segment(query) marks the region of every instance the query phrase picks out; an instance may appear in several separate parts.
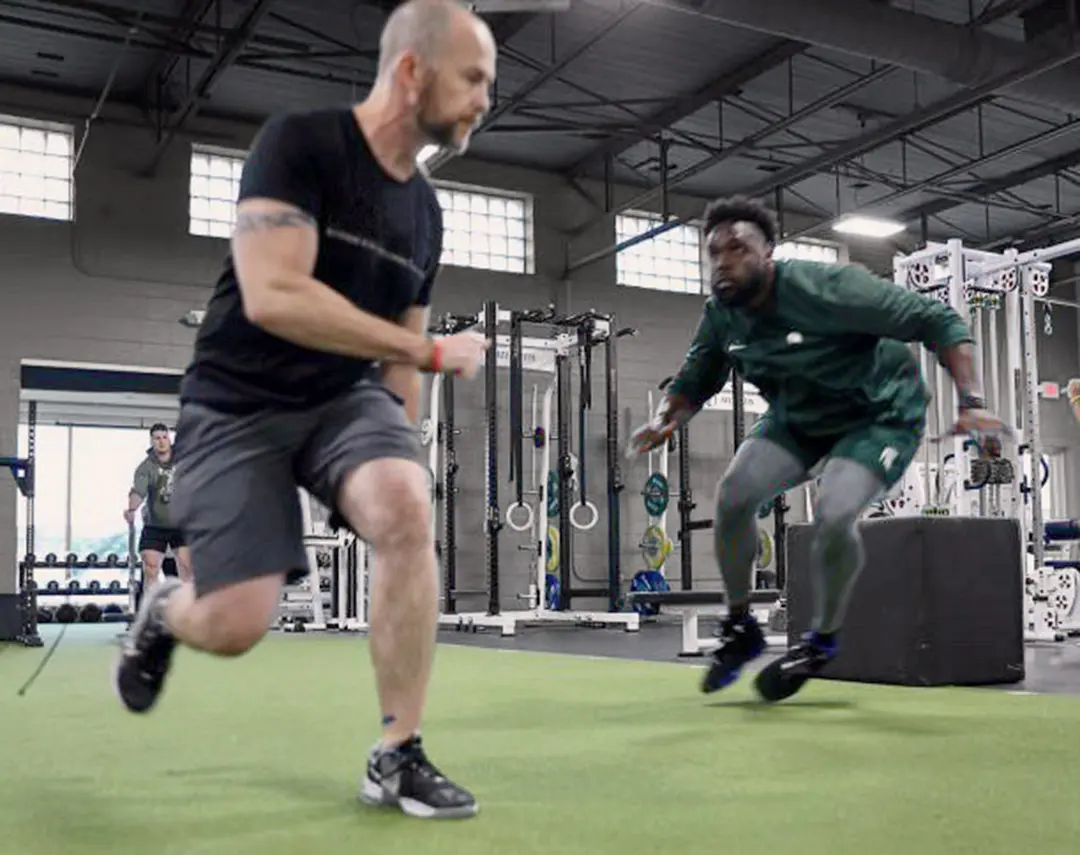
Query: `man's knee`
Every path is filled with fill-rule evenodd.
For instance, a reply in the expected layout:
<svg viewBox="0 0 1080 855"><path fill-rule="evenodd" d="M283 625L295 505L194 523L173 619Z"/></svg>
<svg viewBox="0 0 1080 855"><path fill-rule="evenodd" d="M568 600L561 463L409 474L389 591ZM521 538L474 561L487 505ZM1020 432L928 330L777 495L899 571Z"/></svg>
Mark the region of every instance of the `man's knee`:
<svg viewBox="0 0 1080 855"><path fill-rule="evenodd" d="M201 635L207 648L218 655L227 656L239 656L251 650L265 635L270 625L273 612L276 608L280 589L280 577L275 576L260 578L211 592L195 601L202 630Z"/></svg>
<svg viewBox="0 0 1080 855"><path fill-rule="evenodd" d="M821 490L814 507L814 519L820 531L831 533L844 533L854 529L859 515L863 508L857 497L835 488Z"/></svg>
<svg viewBox="0 0 1080 855"><path fill-rule="evenodd" d="M341 505L350 521L356 520L363 535L376 550L396 551L425 548L431 541L431 503L426 472L417 464L409 460L385 459L366 464L353 471L345 480L342 487Z"/></svg>
<svg viewBox="0 0 1080 855"><path fill-rule="evenodd" d="M760 505L772 497L765 495L751 472L745 467L732 467L721 479L717 485L716 500L717 515L724 517L737 517L755 513Z"/></svg>

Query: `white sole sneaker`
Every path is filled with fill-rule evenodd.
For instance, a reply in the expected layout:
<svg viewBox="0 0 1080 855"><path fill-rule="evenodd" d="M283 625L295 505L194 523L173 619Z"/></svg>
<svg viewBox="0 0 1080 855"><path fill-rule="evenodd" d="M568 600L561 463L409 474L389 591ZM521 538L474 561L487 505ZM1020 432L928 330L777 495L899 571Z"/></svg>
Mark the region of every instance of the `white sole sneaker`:
<svg viewBox="0 0 1080 855"><path fill-rule="evenodd" d="M369 777L365 778L358 794L359 801L373 807L396 807L408 816L419 819L462 819L474 817L479 812L476 804L460 807L439 809L407 797L397 797L388 792L384 787Z"/></svg>

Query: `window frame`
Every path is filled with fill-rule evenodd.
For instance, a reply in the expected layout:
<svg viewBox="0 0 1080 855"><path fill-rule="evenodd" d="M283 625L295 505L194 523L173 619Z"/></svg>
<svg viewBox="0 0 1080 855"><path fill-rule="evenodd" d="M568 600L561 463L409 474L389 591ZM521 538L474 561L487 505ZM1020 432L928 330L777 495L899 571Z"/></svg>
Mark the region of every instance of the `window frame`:
<svg viewBox="0 0 1080 855"><path fill-rule="evenodd" d="M0 209L0 215L58 222L74 222L76 200L75 161L77 150L77 143L74 124L13 115L6 113L0 113L0 124L16 128L20 131L31 130L61 135L68 138L68 151L66 155L51 154L46 151L41 156L62 159L66 162L65 175L61 178L46 175L38 176L42 181L49 180L63 181L67 188L67 199L62 202L45 198L39 200L44 206L50 203L66 205L66 214L62 216L52 215L45 213L27 213L20 211L9 211ZM20 202L33 198L20 193L4 193L0 192L0 196L8 196ZM19 148L16 155L36 154ZM12 172L13 175L24 175L20 172Z"/></svg>
<svg viewBox="0 0 1080 855"><path fill-rule="evenodd" d="M235 182L234 198L228 203L230 212L229 219L224 221L211 217L194 217L193 208L197 200L210 205L216 201L223 201L216 197L204 196L196 196L193 189L196 180L204 177L195 175L195 158L201 156L234 161L233 166L235 172L241 171L249 152L215 145L192 142L189 159L188 204L188 236L218 240L230 240L236 220L236 197L239 189L240 175L236 174L229 180ZM207 224L210 229L216 223L224 223L229 234L216 234L211 231L199 231L194 228L197 222ZM236 170L237 161L240 169Z"/></svg>
<svg viewBox="0 0 1080 855"><path fill-rule="evenodd" d="M447 211L439 197L439 202L443 220L443 248L441 265L445 267L455 267L460 269L481 270L521 276L535 275L536 248L535 233L535 200L533 195L529 193L498 188L487 187L461 182L437 179L428 179L438 195L440 190L497 199L512 200L523 203L524 255L521 259L523 270L502 270L497 268L471 264L459 264L445 260L447 256L447 242L452 230L447 224ZM505 257L514 260L518 258L507 253Z"/></svg>

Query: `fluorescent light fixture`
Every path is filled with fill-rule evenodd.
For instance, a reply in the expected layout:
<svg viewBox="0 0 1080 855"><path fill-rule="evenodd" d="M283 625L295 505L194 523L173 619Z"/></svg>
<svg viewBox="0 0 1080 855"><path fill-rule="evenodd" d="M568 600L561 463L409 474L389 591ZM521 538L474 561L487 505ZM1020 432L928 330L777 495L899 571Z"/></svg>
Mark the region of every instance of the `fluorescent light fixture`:
<svg viewBox="0 0 1080 855"><path fill-rule="evenodd" d="M875 218L860 216L849 216L836 221L832 227L835 232L858 236L874 238L886 238L904 231L905 227L903 223Z"/></svg>
<svg viewBox="0 0 1080 855"><path fill-rule="evenodd" d="M440 151L439 147L435 145L425 145L420 151L417 156L417 163L420 165L424 165Z"/></svg>

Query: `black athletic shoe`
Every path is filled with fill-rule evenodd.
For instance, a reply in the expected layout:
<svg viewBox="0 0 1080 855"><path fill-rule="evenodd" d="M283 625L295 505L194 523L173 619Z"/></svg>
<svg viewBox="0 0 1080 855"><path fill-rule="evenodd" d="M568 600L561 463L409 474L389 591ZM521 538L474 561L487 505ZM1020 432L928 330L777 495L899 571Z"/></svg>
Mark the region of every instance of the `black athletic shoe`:
<svg viewBox="0 0 1080 855"><path fill-rule="evenodd" d="M837 647L835 639L823 640L815 633L807 633L800 644L792 648L782 657L771 663L759 673L755 681L755 687L762 699L771 703L781 701L797 693L807 681L817 675L826 664L836 655Z"/></svg>
<svg viewBox="0 0 1080 855"><path fill-rule="evenodd" d="M370 755L366 775L358 796L364 803L375 806L395 806L408 816L424 819L456 819L473 817L479 809L472 794L447 779L428 759L423 748L421 738L418 736L394 749L386 750L377 746Z"/></svg>
<svg viewBox="0 0 1080 855"><path fill-rule="evenodd" d="M729 617L722 622L718 633L721 640L721 646L711 654L713 660L702 680L701 687L702 692L709 693L717 691L735 682L745 665L764 653L767 645L765 637L756 619L751 615L744 619L736 621Z"/></svg>
<svg viewBox="0 0 1080 855"><path fill-rule="evenodd" d="M175 579L166 579L146 593L130 630L121 640L121 650L114 672L114 685L117 695L130 711L140 713L149 711L158 699L168 672L176 642L165 627L161 615L161 608L167 597L182 584Z"/></svg>

